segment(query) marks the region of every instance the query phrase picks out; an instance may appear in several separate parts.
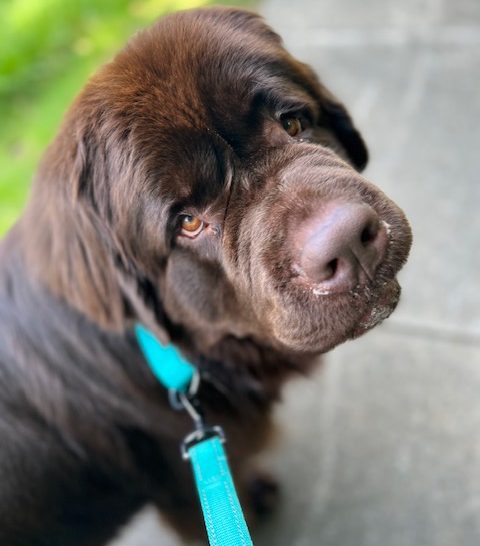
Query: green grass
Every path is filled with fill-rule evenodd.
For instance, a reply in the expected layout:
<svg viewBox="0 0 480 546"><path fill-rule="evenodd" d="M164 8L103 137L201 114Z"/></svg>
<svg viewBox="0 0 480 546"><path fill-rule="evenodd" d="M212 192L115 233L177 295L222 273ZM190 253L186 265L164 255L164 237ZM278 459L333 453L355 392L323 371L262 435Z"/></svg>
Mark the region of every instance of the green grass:
<svg viewBox="0 0 480 546"><path fill-rule="evenodd" d="M68 105L97 67L110 58L134 31L168 12L208 4L208 0L77 0L68 3L63 0L4 0L0 5L0 18L2 25L0 46L0 235L10 227L18 216L26 199L28 188L40 156L53 136Z"/></svg>

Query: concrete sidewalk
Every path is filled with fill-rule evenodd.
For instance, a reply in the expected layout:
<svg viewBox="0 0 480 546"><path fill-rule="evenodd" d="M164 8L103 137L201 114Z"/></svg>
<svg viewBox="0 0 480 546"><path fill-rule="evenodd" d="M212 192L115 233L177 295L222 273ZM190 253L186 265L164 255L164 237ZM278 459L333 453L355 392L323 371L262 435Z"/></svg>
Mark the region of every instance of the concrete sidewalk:
<svg viewBox="0 0 480 546"><path fill-rule="evenodd" d="M480 546L480 62L480 2L476 0L295 0L269 0L259 7L271 25L284 36L286 44L295 55L312 65L331 89L348 105L370 148L372 161L365 175L384 189L407 213L414 230L414 248L408 265L401 277L404 293L401 306L387 323L360 340L342 346L328 356L325 368L311 380L293 383L277 416L286 434L266 462L275 469L284 486L284 499L278 514L256 535L255 546ZM176 545L175 538L164 538L152 513L145 512L141 523L131 528L129 536L114 546Z"/></svg>

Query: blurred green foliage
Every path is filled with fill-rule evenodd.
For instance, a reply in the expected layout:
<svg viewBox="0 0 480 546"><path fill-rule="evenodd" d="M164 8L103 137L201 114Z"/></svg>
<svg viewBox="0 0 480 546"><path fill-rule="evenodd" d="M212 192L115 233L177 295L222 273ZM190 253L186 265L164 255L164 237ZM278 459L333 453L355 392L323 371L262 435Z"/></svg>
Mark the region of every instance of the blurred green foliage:
<svg viewBox="0 0 480 546"><path fill-rule="evenodd" d="M53 136L68 105L84 84L90 74L102 63L108 60L134 31L166 12L208 4L209 0L74 0L70 3L63 0L1 0L0 5L0 19L2 23L0 43L0 235L12 225L22 208L35 167L43 151Z"/></svg>

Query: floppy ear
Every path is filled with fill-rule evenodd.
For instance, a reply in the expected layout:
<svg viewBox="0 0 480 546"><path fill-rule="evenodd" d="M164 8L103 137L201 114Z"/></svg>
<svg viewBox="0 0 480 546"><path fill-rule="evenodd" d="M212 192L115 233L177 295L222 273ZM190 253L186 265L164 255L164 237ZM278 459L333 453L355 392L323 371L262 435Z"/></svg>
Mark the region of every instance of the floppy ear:
<svg viewBox="0 0 480 546"><path fill-rule="evenodd" d="M319 128L323 131L327 130L335 139L341 147L346 157L355 168L359 171L363 170L367 164L368 160L368 151L365 143L359 132L356 128L346 108L321 82L314 71L309 65L297 61L297 66L302 76L302 83L312 95L316 98L319 108L320 113L319 122Z"/></svg>
<svg viewBox="0 0 480 546"><path fill-rule="evenodd" d="M44 156L36 176L32 192L23 221L29 266L52 292L100 326L109 330L122 331L134 321L142 321L164 341L169 340L164 328L165 319L161 305L148 281L138 272L122 247L113 227L111 189L115 176L115 157L110 157L113 142L102 141L100 128L87 118L80 123L75 117L75 107L66 119L61 131Z"/></svg>
<svg viewBox="0 0 480 546"><path fill-rule="evenodd" d="M326 126L334 135L345 151L352 164L358 171L362 171L366 167L368 160L368 151L363 139L359 132L354 125L352 119L344 106L340 103L330 97L324 97L321 99L322 119Z"/></svg>

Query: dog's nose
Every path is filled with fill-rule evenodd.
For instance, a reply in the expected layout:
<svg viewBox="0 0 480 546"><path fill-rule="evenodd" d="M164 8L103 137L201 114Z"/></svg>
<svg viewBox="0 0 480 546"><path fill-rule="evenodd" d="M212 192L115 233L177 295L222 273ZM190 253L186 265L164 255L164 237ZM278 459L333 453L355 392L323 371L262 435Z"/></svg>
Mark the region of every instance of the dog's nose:
<svg viewBox="0 0 480 546"><path fill-rule="evenodd" d="M388 240L387 226L379 218L376 212L367 204L330 202L318 213L301 224L295 236L300 272L310 281L319 285L318 289L325 294L349 291L359 284L373 278L376 268L385 256Z"/></svg>

